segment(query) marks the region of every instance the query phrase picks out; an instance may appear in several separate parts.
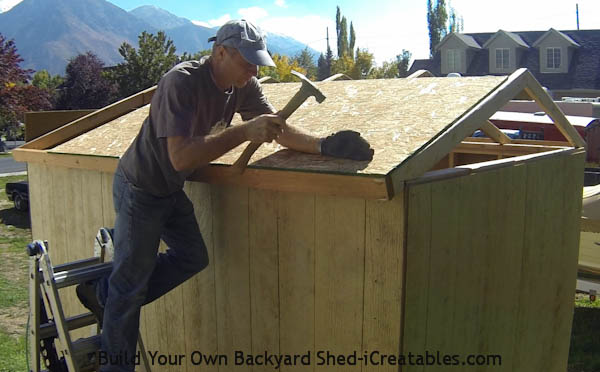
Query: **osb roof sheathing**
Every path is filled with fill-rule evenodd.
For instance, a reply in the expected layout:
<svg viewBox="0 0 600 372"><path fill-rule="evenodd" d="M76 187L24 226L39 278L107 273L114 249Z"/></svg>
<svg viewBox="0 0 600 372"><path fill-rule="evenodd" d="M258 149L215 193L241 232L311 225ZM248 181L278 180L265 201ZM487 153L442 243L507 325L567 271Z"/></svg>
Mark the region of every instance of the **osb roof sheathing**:
<svg viewBox="0 0 600 372"><path fill-rule="evenodd" d="M506 76L496 77L430 78L406 79L339 81L316 83L327 99L320 105L311 97L287 121L315 135L325 136L343 129L352 129L360 132L371 144L375 151L374 158L371 162L359 162L300 153L287 150L275 143L262 145L249 162L252 167L312 171L343 174L386 175L454 123L466 112L506 80ZM148 104L56 147L50 152L99 156L120 157L134 139L149 110ZM263 86L264 93L276 108L282 108L299 89L301 83L280 83ZM246 142L212 163L231 165L241 154L247 143ZM241 119L236 115L233 125L240 123Z"/></svg>

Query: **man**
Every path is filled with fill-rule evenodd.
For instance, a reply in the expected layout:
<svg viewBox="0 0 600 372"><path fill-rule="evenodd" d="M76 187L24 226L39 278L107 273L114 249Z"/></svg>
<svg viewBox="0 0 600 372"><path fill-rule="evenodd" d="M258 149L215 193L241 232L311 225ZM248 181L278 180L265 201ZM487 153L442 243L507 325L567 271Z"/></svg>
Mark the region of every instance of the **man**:
<svg viewBox="0 0 600 372"><path fill-rule="evenodd" d="M323 139L307 134L290 125L277 115L263 94L256 77L259 66L276 66L267 51L264 37L258 28L243 19L226 23L210 41L215 41L211 56L203 61L192 61L179 64L163 76L151 101L150 112L133 143L121 158L114 177L113 194L116 217L114 236L115 247L113 269L109 279L81 285L76 290L82 303L96 314L102 324L102 349L107 358L101 358L101 371L133 371L141 306L158 298L209 265L207 251L195 218L193 205L182 190L185 179L197 169L204 166L246 141L261 143L275 141L297 151L363 160L371 159L373 151L357 132L344 131ZM242 125L229 126L235 112L239 112L245 121ZM157 254L161 238L169 248L166 253ZM217 126L223 130L210 131Z"/></svg>

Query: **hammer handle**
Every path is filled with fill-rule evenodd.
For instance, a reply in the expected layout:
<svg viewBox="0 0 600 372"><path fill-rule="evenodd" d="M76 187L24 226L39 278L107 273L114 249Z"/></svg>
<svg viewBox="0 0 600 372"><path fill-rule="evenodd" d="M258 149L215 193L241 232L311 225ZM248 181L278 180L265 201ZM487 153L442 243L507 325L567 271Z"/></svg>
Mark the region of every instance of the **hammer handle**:
<svg viewBox="0 0 600 372"><path fill-rule="evenodd" d="M239 175L243 174L248 163L250 159L256 150L260 147L261 143L251 142L245 149L240 157L236 160L231 169L234 174ZM294 95L286 105L278 114L281 117L285 120L290 117L292 113L296 111L304 102L309 96L304 93L300 90Z"/></svg>
<svg viewBox="0 0 600 372"><path fill-rule="evenodd" d="M305 93L300 89L288 102L285 107L277 114L285 120L287 120L310 96Z"/></svg>
<svg viewBox="0 0 600 372"><path fill-rule="evenodd" d="M236 160L231 169L233 173L237 175L241 175L244 171L250 159L256 150L260 147L261 143L257 142L251 142L245 149L240 157Z"/></svg>

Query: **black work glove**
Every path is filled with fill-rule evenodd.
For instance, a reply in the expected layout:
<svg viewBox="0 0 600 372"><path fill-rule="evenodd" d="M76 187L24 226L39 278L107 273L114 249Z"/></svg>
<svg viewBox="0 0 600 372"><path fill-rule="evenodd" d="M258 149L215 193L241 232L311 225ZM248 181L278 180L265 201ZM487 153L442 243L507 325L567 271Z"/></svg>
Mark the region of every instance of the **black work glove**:
<svg viewBox="0 0 600 372"><path fill-rule="evenodd" d="M372 160L373 156L374 150L370 148L370 144L357 132L352 130L344 130L333 134L323 139L321 143L321 154L323 155L341 158L345 158L359 161Z"/></svg>

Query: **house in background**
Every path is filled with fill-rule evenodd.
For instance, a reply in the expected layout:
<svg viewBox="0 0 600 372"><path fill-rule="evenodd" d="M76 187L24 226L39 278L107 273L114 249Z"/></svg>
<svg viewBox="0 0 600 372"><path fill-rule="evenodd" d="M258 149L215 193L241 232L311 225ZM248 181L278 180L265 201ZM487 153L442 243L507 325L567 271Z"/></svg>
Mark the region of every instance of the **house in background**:
<svg viewBox="0 0 600 372"><path fill-rule="evenodd" d="M600 97L600 30L559 31L551 29L546 31L508 32L501 29L495 33L474 33L470 34L454 33L448 34L436 47L433 59L415 60L409 70L409 74L421 69L428 70L437 76L445 76L450 73L457 72L464 76L507 75L520 68L528 68L543 86L549 89L556 101L565 97Z"/></svg>

